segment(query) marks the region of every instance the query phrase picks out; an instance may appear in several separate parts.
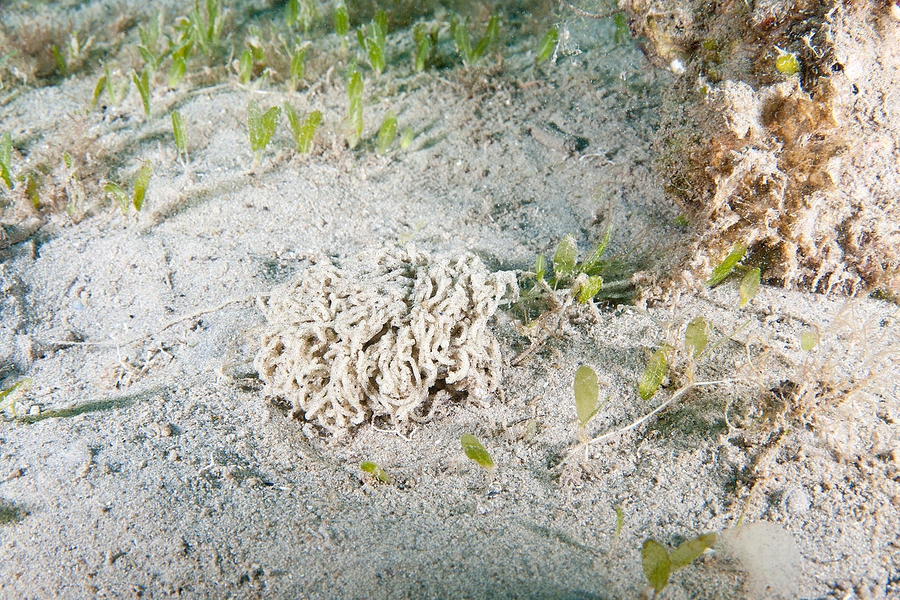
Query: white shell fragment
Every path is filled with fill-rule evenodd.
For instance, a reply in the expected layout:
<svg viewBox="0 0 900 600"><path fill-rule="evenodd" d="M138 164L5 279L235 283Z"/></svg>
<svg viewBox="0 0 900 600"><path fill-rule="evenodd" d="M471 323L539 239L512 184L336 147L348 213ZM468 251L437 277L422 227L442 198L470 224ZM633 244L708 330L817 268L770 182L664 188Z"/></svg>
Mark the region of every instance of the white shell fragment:
<svg viewBox="0 0 900 600"><path fill-rule="evenodd" d="M405 249L364 253L353 262L338 266L326 259L315 264L292 283L275 288L264 305L267 323L254 365L266 385L265 392L291 402L297 414L333 433L341 433L378 415L397 425L411 418L418 421L429 419L433 400L463 392L481 403L498 387L501 376L500 346L486 325L500 303L516 301L519 294L514 272L490 273L474 254L432 262L431 257L409 245Z"/></svg>

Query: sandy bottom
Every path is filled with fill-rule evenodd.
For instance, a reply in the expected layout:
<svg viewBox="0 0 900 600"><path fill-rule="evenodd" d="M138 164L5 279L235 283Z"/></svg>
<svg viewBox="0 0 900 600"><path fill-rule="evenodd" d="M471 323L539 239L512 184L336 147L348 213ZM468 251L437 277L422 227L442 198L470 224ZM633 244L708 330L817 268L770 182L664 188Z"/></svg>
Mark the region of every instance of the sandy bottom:
<svg viewBox="0 0 900 600"><path fill-rule="evenodd" d="M97 75L71 77L52 86L24 89L0 108L1 127L30 148L66 143L61 132L77 129L92 137L122 180L148 160L154 171L144 208L125 216L114 206L97 205L76 222L59 213L34 235L0 250L0 354L5 388L26 377L30 386L0 427L0 596L5 598L156 597L209 598L636 598L648 591L640 550L647 537L673 547L688 537L743 527L738 549L717 548L674 574L663 598L804 597L900 597L900 404L896 363L883 358L898 347L897 307L874 299L853 302L764 286L749 306L737 310L737 282L683 297L677 305L646 309L614 304L574 311L530 359L513 367L511 359L528 347L513 310L497 314L492 326L504 352L504 382L486 409L463 402L441 406L438 418L401 436L365 425L339 442L296 420L263 393L252 369L262 318L253 297L301 274L312 256L352 257L361 250L410 244L439 255L475 251L491 269L530 269L538 252L551 255L558 240L571 232L584 253L612 226L611 256L640 264L691 234L650 172L658 93L673 75L655 70L635 47L615 44L612 23L571 23L580 53L561 57L554 67L533 68L535 37L517 29L481 67L412 72L405 54L379 78L366 70L365 136L359 148L347 150L341 133L347 98L340 68L323 74L311 90L288 95L282 86L246 87L232 80L206 88L154 91L149 121L134 90L120 105L86 111ZM558 462L578 441L571 381L579 364L597 371L605 404L586 429L591 437L627 425L671 396L677 381L645 401L635 391L650 352L681 337L688 320L706 317L726 339L699 367L697 379L730 381L693 392L642 426L596 445L562 469ZM298 157L283 124L254 170L244 117L251 98L268 107L289 100L298 110L321 109L326 117L312 157ZM389 108L417 134L409 148L381 158L372 150L378 126ZM176 159L167 112L178 107L189 132L189 168ZM462 454L460 435L476 434L498 465L490 474ZM549 123L589 143L572 151L546 131ZM800 350L800 333L813 325L821 332L822 343L809 354ZM394 480L378 484L358 467L364 460L376 461ZM819 391L797 408L780 401L802 386ZM862 382L855 394L837 393L846 382ZM392 33L389 40L412 39L406 30Z"/></svg>

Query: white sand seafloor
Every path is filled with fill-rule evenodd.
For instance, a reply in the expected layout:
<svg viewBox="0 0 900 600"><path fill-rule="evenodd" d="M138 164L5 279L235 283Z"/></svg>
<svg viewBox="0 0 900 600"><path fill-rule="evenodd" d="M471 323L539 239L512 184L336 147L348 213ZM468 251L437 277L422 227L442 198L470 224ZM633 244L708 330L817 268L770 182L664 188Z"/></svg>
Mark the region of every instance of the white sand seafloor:
<svg viewBox="0 0 900 600"><path fill-rule="evenodd" d="M148 121L135 90L119 105L87 109L99 71L75 74L52 85L23 87L0 106L0 126L26 151L88 137L123 181L149 160L154 173L140 214L97 203L80 221L59 211L31 237L0 249L2 388L27 378L30 388L15 407L23 417L0 422L0 598L649 598L640 549L648 537L671 547L700 533L744 530L740 551L715 548L674 574L660 598L899 598L900 585L900 369L888 356L900 347L898 305L879 299L826 296L764 285L749 305L737 310L737 281L683 295L676 306L600 305L598 317L577 309L534 356L516 367L509 361L530 344L518 331L515 311L500 311L491 325L504 353L503 383L486 408L463 402L441 406L438 417L403 436L364 425L339 441L296 419L263 392L252 366L263 318L253 298L301 274L314 256L351 258L362 250L412 245L440 257L474 251L491 270L528 269L570 232L584 254L612 227L611 256L640 265L691 234L651 169L659 93L676 75L654 68L634 45L614 43L614 24L566 16L562 22L569 35L555 64L533 67L537 34L515 28L479 66L412 71L408 28L389 34L392 60L381 77L366 70L365 140L352 151L342 142L346 97L342 67L320 74L318 82L287 94L283 85L240 86L236 77L207 89L155 89ZM571 380L581 363L595 368L605 403L587 429L591 436L622 427L651 410L675 391L674 384L645 401L635 391L649 354L666 340L666 323L677 332L702 315L722 334L740 330L699 367L698 379L730 381L690 393L646 424L595 446L561 473L555 465L578 440ZM256 170L247 139L246 108L251 98L267 107L289 101L299 110L321 109L325 118L312 156L299 157L282 122ZM409 148L378 157L372 141L388 109L417 134ZM822 382L820 400L787 418L768 389ZM179 108L189 132L189 168L175 156L168 111ZM473 433L491 454L497 468L490 474L462 454L460 435ZM550 123L590 143L570 154L532 131ZM380 484L359 469L366 459L381 466L394 480ZM800 350L799 334L813 327L823 339L812 353ZM79 10L113 14L128 6L98 1ZM321 52L340 52L335 37L324 36ZM827 394L849 380L860 383L851 393ZM624 519L617 535L617 505Z"/></svg>

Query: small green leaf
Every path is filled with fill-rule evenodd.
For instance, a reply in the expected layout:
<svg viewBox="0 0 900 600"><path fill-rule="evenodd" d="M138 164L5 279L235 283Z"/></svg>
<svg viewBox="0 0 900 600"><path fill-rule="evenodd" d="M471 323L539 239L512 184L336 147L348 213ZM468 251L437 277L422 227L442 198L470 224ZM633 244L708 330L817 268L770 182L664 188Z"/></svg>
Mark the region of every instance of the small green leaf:
<svg viewBox="0 0 900 600"><path fill-rule="evenodd" d="M362 106L359 101L351 112L350 119L350 129L351 129L349 142L351 147L355 147L361 137L364 124Z"/></svg>
<svg viewBox="0 0 900 600"><path fill-rule="evenodd" d="M171 114L171 120L175 145L179 153L186 153L186 145L183 120L180 112L176 109Z"/></svg>
<svg viewBox="0 0 900 600"><path fill-rule="evenodd" d="M454 21L451 22L452 35L456 44L457 50L464 63L468 65L472 60L472 50L466 25L456 22L454 16Z"/></svg>
<svg viewBox="0 0 900 600"><path fill-rule="evenodd" d="M800 335L801 347L804 351L808 352L814 349L820 343L820 334L818 328L813 326L802 331Z"/></svg>
<svg viewBox="0 0 900 600"><path fill-rule="evenodd" d="M539 64L549 59L556 48L558 40L558 27L554 26L544 34L539 43L535 63Z"/></svg>
<svg viewBox="0 0 900 600"><path fill-rule="evenodd" d="M653 353L649 360L644 373L640 382L638 390L641 397L646 400L653 396L659 388L665 376L667 368L667 359L668 347L664 346Z"/></svg>
<svg viewBox="0 0 900 600"><path fill-rule="evenodd" d="M145 65L149 68L155 70L157 63L157 59L154 55L146 46L142 45L138 45L137 48L142 57L145 62Z"/></svg>
<svg viewBox="0 0 900 600"><path fill-rule="evenodd" d="M182 42L180 46L175 49L172 53L172 57L182 59L180 60L185 61L193 47L194 42L193 38L189 38Z"/></svg>
<svg viewBox="0 0 900 600"><path fill-rule="evenodd" d="M574 382L574 392L576 408L576 413L579 421L579 425L583 427L594 415L598 409L599 389L598 379L594 370L590 367L586 365L581 365L576 372Z"/></svg>
<svg viewBox="0 0 900 600"><path fill-rule="evenodd" d="M348 92L349 106L347 119L347 123L349 131L348 138L348 142L351 148L355 147L361 137L363 128L363 106L362 102L363 82L361 77L358 71L354 70L348 75Z"/></svg>
<svg viewBox="0 0 900 600"><path fill-rule="evenodd" d="M124 213L127 213L129 204L128 196L122 187L118 184L114 182L107 182L104 186L104 191L116 201L118 202Z"/></svg>
<svg viewBox="0 0 900 600"><path fill-rule="evenodd" d="M133 194L133 205L136 211L140 211L143 204L146 192L152 172L152 167L149 163L145 163L139 170L135 180Z"/></svg>
<svg viewBox="0 0 900 600"><path fill-rule="evenodd" d="M431 52L431 43L429 37L424 36L418 40L416 44L415 63L415 70L419 72L423 71L426 66L427 60Z"/></svg>
<svg viewBox="0 0 900 600"><path fill-rule="evenodd" d="M742 279L740 285L740 300L739 307L743 307L751 301L758 291L760 286L761 273L760 268L756 267L749 271Z"/></svg>
<svg viewBox="0 0 900 600"><path fill-rule="evenodd" d="M709 324L704 318L699 317L692 320L687 326L685 334L685 348L692 354L694 358L698 358L706 348L708 341Z"/></svg>
<svg viewBox="0 0 900 600"><path fill-rule="evenodd" d="M613 542L618 539L621 534L624 522L624 515L621 503L614 506L616 514L616 526L614 535Z"/></svg>
<svg viewBox="0 0 900 600"><path fill-rule="evenodd" d="M558 278L571 274L575 269L577 250L574 236L568 233L560 242L558 246L553 259L554 269L554 275Z"/></svg>
<svg viewBox="0 0 900 600"><path fill-rule="evenodd" d="M415 136L414 130L410 127L405 127L401 133L400 146L401 150L407 149L412 142Z"/></svg>
<svg viewBox="0 0 900 600"><path fill-rule="evenodd" d="M388 29L387 13L380 8L376 13L373 19L373 36L383 43Z"/></svg>
<svg viewBox="0 0 900 600"><path fill-rule="evenodd" d="M145 113L149 118L150 114L150 107L149 76L148 72L145 68L139 76L137 72L132 71L132 79L140 94L142 101Z"/></svg>
<svg viewBox="0 0 900 600"><path fill-rule="evenodd" d="M477 60L483 56L491 44L495 41L498 36L499 30L499 18L495 15L491 15L485 34L479 41L471 52L473 60Z"/></svg>
<svg viewBox="0 0 900 600"><path fill-rule="evenodd" d="M299 0L288 0L285 7L285 22L289 27L294 25L298 20L300 11Z"/></svg>
<svg viewBox="0 0 900 600"><path fill-rule="evenodd" d="M581 286L578 291L578 302L581 304L586 304L591 301L602 288L604 283L602 276L588 276L587 280Z"/></svg>
<svg viewBox="0 0 900 600"><path fill-rule="evenodd" d="M8 396L14 393L18 389L30 381L27 379L23 379L14 384L8 388L0 391L0 401L4 400Z"/></svg>
<svg viewBox="0 0 900 600"><path fill-rule="evenodd" d="M642 564L645 575L651 587L658 593L664 589L668 582L671 571L671 563L669 555L664 546L652 539L647 539L642 548Z"/></svg>
<svg viewBox="0 0 900 600"><path fill-rule="evenodd" d="M461 444L465 454L467 457L477 463L486 470L491 470L495 467L490 455L476 438L468 433L461 436Z"/></svg>
<svg viewBox="0 0 900 600"><path fill-rule="evenodd" d="M346 5L343 2L334 8L334 26L336 34L342 37L346 36L349 31L349 17Z"/></svg>
<svg viewBox="0 0 900 600"><path fill-rule="evenodd" d="M371 65L376 72L380 74L384 71L385 65L384 49L373 40L369 39L366 43L369 60Z"/></svg>
<svg viewBox="0 0 900 600"><path fill-rule="evenodd" d="M307 48L303 47L296 50L292 56L290 68L292 83L293 81L292 87L295 87L303 79L305 68L305 61Z"/></svg>
<svg viewBox="0 0 900 600"><path fill-rule="evenodd" d="M249 49L245 49L241 54L239 58L239 74L242 84L248 84L252 76L253 64L253 59Z"/></svg>
<svg viewBox="0 0 900 600"><path fill-rule="evenodd" d="M535 276L536 280L543 280L546 273L546 258L542 253L537 256L535 267Z"/></svg>
<svg viewBox="0 0 900 600"><path fill-rule="evenodd" d="M709 533L684 541L670 554L671 570L674 571L690 564L706 550L714 544L716 540L716 533Z"/></svg>
<svg viewBox="0 0 900 600"><path fill-rule="evenodd" d="M385 67L385 44L387 29L387 16L385 12L379 9L376 13L370 26L368 34L362 33L360 40L361 45L366 51L370 63L372 67L377 73L381 74ZM358 36L362 31L360 29Z"/></svg>
<svg viewBox="0 0 900 600"><path fill-rule="evenodd" d="M185 59L180 56L173 56L172 62L168 74L169 86L173 88L177 87L184 77L186 72L186 66Z"/></svg>
<svg viewBox="0 0 900 600"><path fill-rule="evenodd" d="M299 146L300 142L300 135L302 131L302 122L296 112L290 104L286 103L284 105L284 112L287 118L289 127L296 144Z"/></svg>
<svg viewBox="0 0 900 600"><path fill-rule="evenodd" d="M398 125L396 117L393 111L389 111L386 116L379 130L376 143L376 150L379 155L384 155L390 147L395 139Z"/></svg>
<svg viewBox="0 0 900 600"><path fill-rule="evenodd" d="M207 39L214 43L218 32L218 17L220 0L206 0L207 18Z"/></svg>
<svg viewBox="0 0 900 600"><path fill-rule="evenodd" d="M248 106L248 127L251 149L258 154L262 152L269 142L274 133L280 111L279 107L272 107L263 113L256 102L251 101Z"/></svg>
<svg viewBox="0 0 900 600"><path fill-rule="evenodd" d="M350 75L348 82L348 95L351 100L361 100L363 89L363 81L358 71L353 71Z"/></svg>
<svg viewBox="0 0 900 600"><path fill-rule="evenodd" d="M706 282L707 287L713 287L717 285L727 278L734 268L743 258L747 250L747 246L742 243L736 243L731 252L719 265L715 267L710 278Z"/></svg>
<svg viewBox="0 0 900 600"><path fill-rule="evenodd" d="M41 206L39 193L40 187L40 176L35 173L29 173L24 176L25 188L24 190L26 198L28 198L32 206L36 210L40 210Z"/></svg>
<svg viewBox="0 0 900 600"><path fill-rule="evenodd" d="M92 98L90 105L91 109L95 106L103 91L106 86L106 75L101 75L96 84L93 91Z"/></svg>
<svg viewBox="0 0 900 600"><path fill-rule="evenodd" d="M800 65L797 57L795 54L786 52L780 52L775 62L776 69L781 73L787 75L794 75L800 71Z"/></svg>
<svg viewBox="0 0 900 600"><path fill-rule="evenodd" d="M298 151L302 154L308 154L311 150L315 133L322 119L322 113L318 110L314 110L306 118L301 128L297 141Z"/></svg>
<svg viewBox="0 0 900 600"><path fill-rule="evenodd" d="M607 249L611 235L611 228L608 228L604 237L598 246L585 260L580 267L579 270L590 275L597 275L602 269L601 259Z"/></svg>
<svg viewBox="0 0 900 600"><path fill-rule="evenodd" d="M11 176L12 142L9 132L4 132L0 140L0 176L9 189L13 189L13 184Z"/></svg>
<svg viewBox="0 0 900 600"><path fill-rule="evenodd" d="M105 76L103 79L106 85L106 90L110 100L114 104L118 104L118 99L114 91L112 77L109 68L109 66L105 64L104 66Z"/></svg>
<svg viewBox="0 0 900 600"><path fill-rule="evenodd" d="M614 35L614 40L616 44L620 44L626 42L631 39L631 33L624 13L617 13L612 17L616 28Z"/></svg>
<svg viewBox="0 0 900 600"><path fill-rule="evenodd" d="M7 388L0 391L0 412L9 411L16 417L15 405L27 392L31 384L31 379L26 378L19 381Z"/></svg>
<svg viewBox="0 0 900 600"><path fill-rule="evenodd" d="M376 464L370 461L365 461L360 464L361 470L373 476L379 482L388 484L392 482L392 480L390 476Z"/></svg>
<svg viewBox="0 0 900 600"><path fill-rule="evenodd" d="M59 50L56 44L51 45L51 51L59 73L63 77L67 77L67 66L65 58Z"/></svg>

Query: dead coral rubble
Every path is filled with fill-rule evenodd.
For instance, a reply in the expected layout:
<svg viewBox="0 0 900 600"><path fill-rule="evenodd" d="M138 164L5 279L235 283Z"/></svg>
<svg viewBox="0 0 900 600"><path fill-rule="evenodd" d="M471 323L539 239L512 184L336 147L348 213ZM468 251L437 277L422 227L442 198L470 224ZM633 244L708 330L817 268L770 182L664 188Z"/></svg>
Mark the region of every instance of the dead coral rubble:
<svg viewBox="0 0 900 600"><path fill-rule="evenodd" d="M481 403L500 385L501 359L498 342L488 329L488 321L501 303L518 299L518 289L513 272L489 273L478 258L472 255L434 261L411 245L402 250L368 252L340 266L324 259L305 271L299 279L273 290L263 308L268 321L254 365L266 384L266 393L291 401L296 415L316 423L331 433L339 434L374 417L383 417L396 426L410 419L420 421L430 418L434 402L464 392Z"/></svg>

